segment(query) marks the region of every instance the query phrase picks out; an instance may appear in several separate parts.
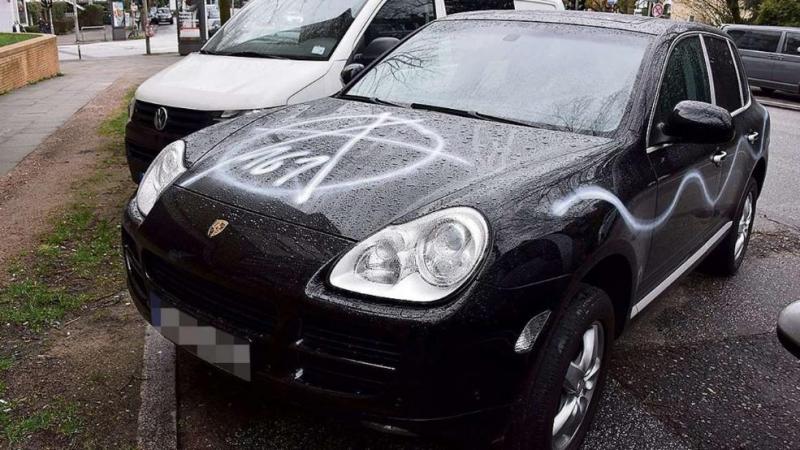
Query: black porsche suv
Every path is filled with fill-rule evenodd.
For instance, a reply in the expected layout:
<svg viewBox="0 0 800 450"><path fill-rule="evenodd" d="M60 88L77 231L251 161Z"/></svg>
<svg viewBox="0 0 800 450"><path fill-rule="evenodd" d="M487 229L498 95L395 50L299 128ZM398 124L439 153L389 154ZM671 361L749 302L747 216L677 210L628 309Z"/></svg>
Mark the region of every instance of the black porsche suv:
<svg viewBox="0 0 800 450"><path fill-rule="evenodd" d="M737 49L726 34L702 25L629 16L586 13L485 12L452 16L425 26L368 68L351 64L344 71L348 86L335 97L233 119L170 144L156 158L126 210L122 237L131 295L144 317L176 343L205 360L288 399L358 420L389 432L485 436L515 448L574 448L580 445L596 409L613 342L631 320L680 277L697 266L722 275L734 275L744 259L767 166L769 115L750 95Z"/></svg>

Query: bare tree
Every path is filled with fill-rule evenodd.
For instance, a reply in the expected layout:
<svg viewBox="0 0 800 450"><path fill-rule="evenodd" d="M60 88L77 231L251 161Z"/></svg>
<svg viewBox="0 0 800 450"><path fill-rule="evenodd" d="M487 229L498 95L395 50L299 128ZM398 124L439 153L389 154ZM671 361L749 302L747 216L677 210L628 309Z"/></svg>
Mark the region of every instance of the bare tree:
<svg viewBox="0 0 800 450"><path fill-rule="evenodd" d="M751 20L753 13L751 7L755 2L748 0L683 0L683 4L701 21L714 25L719 25L727 23L745 23Z"/></svg>

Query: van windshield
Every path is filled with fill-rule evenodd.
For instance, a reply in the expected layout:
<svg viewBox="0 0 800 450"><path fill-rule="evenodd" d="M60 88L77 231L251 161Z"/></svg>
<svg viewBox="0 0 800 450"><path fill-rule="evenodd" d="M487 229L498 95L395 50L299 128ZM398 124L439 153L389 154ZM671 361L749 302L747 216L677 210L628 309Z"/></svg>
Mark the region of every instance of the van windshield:
<svg viewBox="0 0 800 450"><path fill-rule="evenodd" d="M327 60L333 52L367 0L253 0L241 11L233 17L229 23L215 34L203 48L202 53L236 56L316 60Z"/></svg>

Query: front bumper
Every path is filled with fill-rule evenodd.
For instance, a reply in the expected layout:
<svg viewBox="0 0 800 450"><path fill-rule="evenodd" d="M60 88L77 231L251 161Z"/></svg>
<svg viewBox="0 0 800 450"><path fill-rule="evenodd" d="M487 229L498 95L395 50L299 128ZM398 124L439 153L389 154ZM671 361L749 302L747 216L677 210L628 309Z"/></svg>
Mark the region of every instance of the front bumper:
<svg viewBox="0 0 800 450"><path fill-rule="evenodd" d="M251 341L253 382L266 384L273 393L289 400L372 424L388 425L417 434L448 434L442 424L463 425L492 433L502 427L526 370L530 355L517 355L512 348L528 316L516 294L475 282L446 304L424 307L377 303L335 290L325 283L325 272L331 261L354 244L350 241L231 207L174 186L163 195L144 223L129 209L124 218L123 243L128 266L129 291L143 316L150 322L149 294L155 292L174 306L220 329ZM226 231L211 239L205 235L210 224L221 217L231 222Z"/></svg>

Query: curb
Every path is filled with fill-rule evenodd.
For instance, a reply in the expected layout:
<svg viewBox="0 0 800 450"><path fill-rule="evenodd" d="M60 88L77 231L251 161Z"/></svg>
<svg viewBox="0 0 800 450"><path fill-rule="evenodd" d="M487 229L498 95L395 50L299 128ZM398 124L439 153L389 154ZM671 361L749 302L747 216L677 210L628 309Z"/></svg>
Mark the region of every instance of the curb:
<svg viewBox="0 0 800 450"><path fill-rule="evenodd" d="M140 391L141 401L138 419L137 442L137 448L145 450L164 450L177 448L177 429L176 416L177 412L175 384L176 380L175 374L176 362L175 346L159 334L153 327L148 325L145 332L143 364L143 378Z"/></svg>
<svg viewBox="0 0 800 450"><path fill-rule="evenodd" d="M756 97L758 102L763 105L773 107L795 111L800 111L800 104L785 103L783 102L761 98L762 97Z"/></svg>

